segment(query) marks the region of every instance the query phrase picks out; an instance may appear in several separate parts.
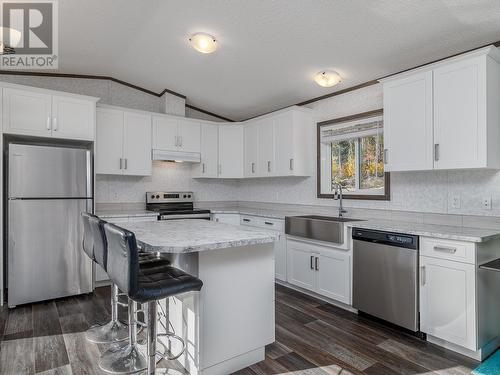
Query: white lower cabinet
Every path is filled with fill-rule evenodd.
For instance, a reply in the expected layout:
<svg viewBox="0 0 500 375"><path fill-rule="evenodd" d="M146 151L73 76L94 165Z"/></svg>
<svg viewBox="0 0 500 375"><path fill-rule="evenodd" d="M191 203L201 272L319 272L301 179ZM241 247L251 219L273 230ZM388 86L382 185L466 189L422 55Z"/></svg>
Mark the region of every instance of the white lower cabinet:
<svg viewBox="0 0 500 375"><path fill-rule="evenodd" d="M284 220L275 218L270 218L247 215L242 215L240 221L241 225L249 226L273 231L279 233L279 239L274 242L275 272L275 279L282 281L286 281L287 255L287 248L284 227Z"/></svg>
<svg viewBox="0 0 500 375"><path fill-rule="evenodd" d="M339 249L332 246L289 238L287 238L286 248L287 250L287 282L291 284L314 292L324 296L346 304L351 304L351 257L350 252L343 249Z"/></svg>
<svg viewBox="0 0 500 375"><path fill-rule="evenodd" d="M240 215L238 214L212 214L212 218L211 218L213 221L225 224L240 225Z"/></svg>
<svg viewBox="0 0 500 375"><path fill-rule="evenodd" d="M477 350L476 315L476 294L475 265L423 256L420 257L421 277L420 298L421 328L422 332L472 350Z"/></svg>

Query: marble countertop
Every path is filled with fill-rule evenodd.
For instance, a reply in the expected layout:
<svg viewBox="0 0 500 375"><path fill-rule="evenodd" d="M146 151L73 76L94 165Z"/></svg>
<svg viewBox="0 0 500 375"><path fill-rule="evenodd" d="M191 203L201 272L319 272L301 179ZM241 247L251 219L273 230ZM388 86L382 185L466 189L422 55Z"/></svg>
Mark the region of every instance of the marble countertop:
<svg viewBox="0 0 500 375"><path fill-rule="evenodd" d="M500 231L493 229L484 229L463 227L440 225L423 224L417 223L374 219L376 220L370 220L345 223L349 227L354 227L395 232L423 236L471 242L484 242L493 239L500 238Z"/></svg>
<svg viewBox="0 0 500 375"><path fill-rule="evenodd" d="M103 218L107 218L128 217L136 217L151 216L155 216L159 215L155 212L142 209L121 209L119 210L97 210L96 215Z"/></svg>
<svg viewBox="0 0 500 375"><path fill-rule="evenodd" d="M185 220L179 220L132 223L127 223L120 226L135 233L136 239L141 246L147 251L169 253L189 253L243 246L250 245L270 243L279 239L279 234L275 232L271 231L235 225L224 224L206 220L190 219Z"/></svg>

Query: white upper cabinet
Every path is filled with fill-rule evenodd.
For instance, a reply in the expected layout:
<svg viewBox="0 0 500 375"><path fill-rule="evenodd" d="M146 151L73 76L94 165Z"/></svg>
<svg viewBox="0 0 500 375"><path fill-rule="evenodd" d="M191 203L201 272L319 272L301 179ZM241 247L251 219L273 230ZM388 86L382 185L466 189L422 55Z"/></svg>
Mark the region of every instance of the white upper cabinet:
<svg viewBox="0 0 500 375"><path fill-rule="evenodd" d="M201 162L194 165L194 178L218 178L218 128L219 128L218 124L202 123L201 126Z"/></svg>
<svg viewBox="0 0 500 375"><path fill-rule="evenodd" d="M153 148L156 149L176 151L178 147L178 130L179 120L175 118L163 116L153 116L152 120L153 128Z"/></svg>
<svg viewBox="0 0 500 375"><path fill-rule="evenodd" d="M428 71L384 84L384 137L386 170L394 171L428 170L433 168L433 116L432 107L433 103L432 94L432 72Z"/></svg>
<svg viewBox="0 0 500 375"><path fill-rule="evenodd" d="M151 175L152 171L151 149L151 116L146 114L130 112L124 112L123 143L123 175L137 175L142 176Z"/></svg>
<svg viewBox="0 0 500 375"><path fill-rule="evenodd" d="M93 140L94 136L96 98L60 93L60 95L48 90L12 87L3 87L3 129L5 133L9 133L38 136L72 139Z"/></svg>
<svg viewBox="0 0 500 375"><path fill-rule="evenodd" d="M487 71L487 56L480 56L440 67L434 70L434 140L436 151L434 168L439 169L464 168L479 168L487 166L487 128L488 128L486 99ZM496 117L490 126L500 127L500 117ZM493 67L497 70L498 75L498 67Z"/></svg>
<svg viewBox="0 0 500 375"><path fill-rule="evenodd" d="M123 160L123 120L124 114L121 110L97 108L96 120L97 126L95 157L95 170L97 174L122 174Z"/></svg>
<svg viewBox="0 0 500 375"><path fill-rule="evenodd" d="M152 168L151 151L151 116L145 113L128 111L106 107L97 109L96 164L95 168L97 174L106 174L135 175L142 176L151 175Z"/></svg>
<svg viewBox="0 0 500 375"><path fill-rule="evenodd" d="M52 107L53 125L52 123L53 136L59 138L84 139L93 139L95 122L95 110L96 106L94 102L71 97L54 95L52 98Z"/></svg>
<svg viewBox="0 0 500 375"><path fill-rule="evenodd" d="M312 115L310 110L292 107L292 109L288 109L273 115L274 127L275 166L274 175L279 176L310 176L313 165L312 159L314 152L313 144L314 146Z"/></svg>
<svg viewBox="0 0 500 375"><path fill-rule="evenodd" d="M180 150L187 152L199 153L201 145L200 139L201 135L201 127L199 122L195 120L191 119L179 119L179 143Z"/></svg>
<svg viewBox="0 0 500 375"><path fill-rule="evenodd" d="M153 115L153 149L169 151L180 151L194 153L200 153L201 142L200 144L201 131L200 122L196 120L192 119L183 118L164 115Z"/></svg>
<svg viewBox="0 0 500 375"><path fill-rule="evenodd" d="M244 125L244 177L259 177L259 148L262 146L259 142L259 129L260 125L259 122L252 122Z"/></svg>
<svg viewBox="0 0 500 375"><path fill-rule="evenodd" d="M228 124L221 124L219 127L219 172L218 174L220 178L243 178L244 151L243 153L244 145L244 132L243 125L236 123L232 123Z"/></svg>
<svg viewBox="0 0 500 375"><path fill-rule="evenodd" d="M500 51L494 47L487 47L416 70L382 80L384 93L384 140L386 147L386 171L481 168L500 168L500 107L496 103L500 95Z"/></svg>
<svg viewBox="0 0 500 375"><path fill-rule="evenodd" d="M258 168L260 176L273 176L275 173L275 148L274 125L274 119L269 117L258 122L258 147L259 163Z"/></svg>
<svg viewBox="0 0 500 375"><path fill-rule="evenodd" d="M51 128L52 123L51 112L52 95L17 89L3 88L3 120L4 132L9 133L44 136L51 136L52 131Z"/></svg>

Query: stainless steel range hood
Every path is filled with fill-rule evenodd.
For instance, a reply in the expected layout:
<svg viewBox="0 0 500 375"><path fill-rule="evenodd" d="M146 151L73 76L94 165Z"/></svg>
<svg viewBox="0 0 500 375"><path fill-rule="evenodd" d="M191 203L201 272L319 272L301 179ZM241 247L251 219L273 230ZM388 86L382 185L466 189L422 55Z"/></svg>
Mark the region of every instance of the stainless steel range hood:
<svg viewBox="0 0 500 375"><path fill-rule="evenodd" d="M201 154L195 152L175 151L156 149L152 149L152 159L159 161L179 161L195 163L201 163Z"/></svg>

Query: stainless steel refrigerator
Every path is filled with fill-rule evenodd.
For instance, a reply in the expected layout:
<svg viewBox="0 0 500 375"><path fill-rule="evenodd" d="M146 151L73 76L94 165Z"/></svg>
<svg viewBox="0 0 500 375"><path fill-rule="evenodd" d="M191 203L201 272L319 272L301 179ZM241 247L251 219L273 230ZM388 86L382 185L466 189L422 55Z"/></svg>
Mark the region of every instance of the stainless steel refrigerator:
<svg viewBox="0 0 500 375"><path fill-rule="evenodd" d="M92 155L89 150L81 148L10 143L8 150L8 173L7 252L8 303L10 307L26 303L92 292L92 263L82 250L82 242L83 228L81 220L81 212L92 212L93 203L92 164Z"/></svg>

